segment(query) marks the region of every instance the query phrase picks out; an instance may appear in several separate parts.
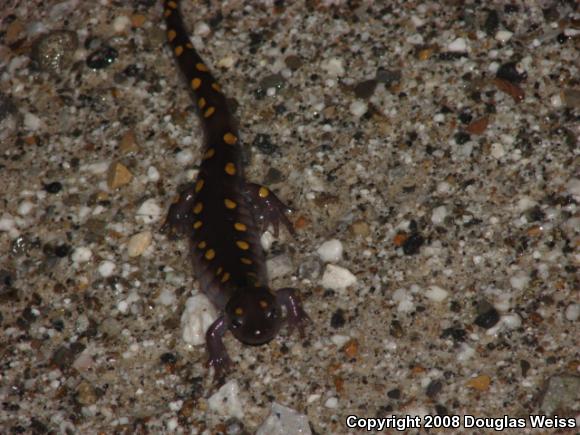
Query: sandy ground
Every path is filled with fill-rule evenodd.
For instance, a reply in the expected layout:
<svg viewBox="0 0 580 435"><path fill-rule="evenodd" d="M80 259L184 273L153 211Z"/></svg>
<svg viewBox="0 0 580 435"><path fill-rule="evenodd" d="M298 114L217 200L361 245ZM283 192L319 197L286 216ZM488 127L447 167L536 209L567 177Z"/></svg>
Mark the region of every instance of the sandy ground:
<svg viewBox="0 0 580 435"><path fill-rule="evenodd" d="M265 347L245 347L229 336L225 341L236 367L220 393L205 366L205 348L184 342L181 320L187 299L198 291L187 256L187 242L169 240L158 230L178 186L196 174L202 137L192 104L165 43L161 4L153 1L4 1L0 13L0 363L0 433L255 433L277 402L306 415L312 434L363 433L346 427L346 417L416 416L424 428L432 415L456 417L432 422L457 426L446 431L480 433L485 429L457 427L465 415L523 420L519 433L531 430L530 414L556 414L569 420L551 420L563 431L575 432L580 424L579 244L580 18L574 2L481 2L259 1L187 2L183 10L195 44L232 100L247 154L249 179L268 185L293 206L297 238L282 233L277 241L267 236L273 288L299 286L312 321L305 340L284 333Z"/></svg>

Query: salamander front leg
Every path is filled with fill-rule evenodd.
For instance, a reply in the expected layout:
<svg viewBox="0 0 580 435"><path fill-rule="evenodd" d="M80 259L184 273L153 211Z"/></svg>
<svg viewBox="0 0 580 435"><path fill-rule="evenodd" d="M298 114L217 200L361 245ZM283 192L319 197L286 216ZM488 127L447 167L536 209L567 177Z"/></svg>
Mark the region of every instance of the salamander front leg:
<svg viewBox="0 0 580 435"><path fill-rule="evenodd" d="M206 333L206 345L209 356L208 362L208 366L215 368L215 379L223 378L224 376L230 369L232 362L223 343L223 337L228 328L227 322L224 316L221 316L209 327Z"/></svg>
<svg viewBox="0 0 580 435"><path fill-rule="evenodd" d="M294 228L286 214L292 213L292 209L287 206L272 192L266 187L253 183L246 183L245 188L245 193L252 204L254 208L254 214L257 224L260 225L262 232L266 230L269 224L272 224L274 231L274 236L278 237L280 222L283 223L291 234L295 234Z"/></svg>
<svg viewBox="0 0 580 435"><path fill-rule="evenodd" d="M175 239L190 232L193 224L193 212L195 196L195 183L190 183L180 192L177 198L170 207L165 221L161 228L161 231L166 233L171 239Z"/></svg>
<svg viewBox="0 0 580 435"><path fill-rule="evenodd" d="M288 327L290 335L296 327L299 331L300 335L303 339L305 336L305 327L307 322L312 321L302 307L298 289L294 288L283 288L276 291L276 298L279 304L286 307Z"/></svg>

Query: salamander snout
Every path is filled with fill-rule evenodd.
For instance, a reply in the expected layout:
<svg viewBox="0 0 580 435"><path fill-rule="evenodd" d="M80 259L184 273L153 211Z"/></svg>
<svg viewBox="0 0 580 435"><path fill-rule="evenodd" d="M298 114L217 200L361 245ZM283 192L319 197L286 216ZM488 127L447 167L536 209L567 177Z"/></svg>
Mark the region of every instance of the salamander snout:
<svg viewBox="0 0 580 435"><path fill-rule="evenodd" d="M242 342L249 345L259 345L264 344L272 340L277 334L280 328L281 320L281 308L274 295L267 288L259 287L254 288L239 289L228 303L225 310L230 329L236 338Z"/></svg>

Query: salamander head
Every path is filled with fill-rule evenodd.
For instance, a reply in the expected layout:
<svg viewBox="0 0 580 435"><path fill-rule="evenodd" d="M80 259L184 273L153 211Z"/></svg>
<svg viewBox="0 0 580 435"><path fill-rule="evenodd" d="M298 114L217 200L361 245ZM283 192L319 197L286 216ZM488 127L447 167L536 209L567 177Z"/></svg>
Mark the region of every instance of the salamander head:
<svg viewBox="0 0 580 435"><path fill-rule="evenodd" d="M246 344L253 345L259 345L267 343L276 336L280 328L282 315L280 305L273 294L266 287L254 287L238 290L232 297L226 306L225 313L231 331L238 340Z"/></svg>

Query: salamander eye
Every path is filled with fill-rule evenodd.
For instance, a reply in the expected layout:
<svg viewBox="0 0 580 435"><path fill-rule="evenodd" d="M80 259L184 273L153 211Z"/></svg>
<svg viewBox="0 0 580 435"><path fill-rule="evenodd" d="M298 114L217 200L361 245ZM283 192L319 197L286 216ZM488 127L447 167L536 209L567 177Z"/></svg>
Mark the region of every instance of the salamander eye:
<svg viewBox="0 0 580 435"><path fill-rule="evenodd" d="M276 319L278 316L278 312L276 308L275 307L272 307L266 312L265 317L268 319Z"/></svg>

